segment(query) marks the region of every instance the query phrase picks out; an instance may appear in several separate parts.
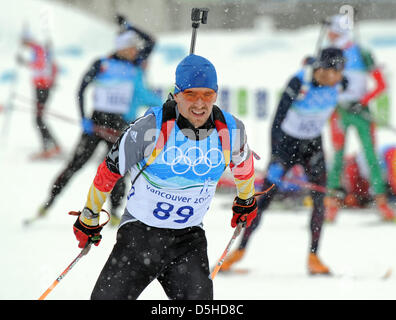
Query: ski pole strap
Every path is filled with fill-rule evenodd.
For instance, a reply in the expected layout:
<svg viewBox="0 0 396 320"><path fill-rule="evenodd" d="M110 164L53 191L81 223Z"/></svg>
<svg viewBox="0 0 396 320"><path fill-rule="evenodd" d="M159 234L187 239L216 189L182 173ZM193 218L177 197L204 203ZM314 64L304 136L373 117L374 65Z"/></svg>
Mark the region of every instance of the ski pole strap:
<svg viewBox="0 0 396 320"><path fill-rule="evenodd" d="M105 212L107 215L108 216L106 221L98 226L90 226L86 225L84 226L88 229L95 229L99 227L103 227L110 221L111 217L110 213L104 209L101 209L100 213L101 212ZM70 211L69 214L70 215L76 216L80 216L81 212L82 211Z"/></svg>
<svg viewBox="0 0 396 320"><path fill-rule="evenodd" d="M112 142L110 143L115 143L119 137L121 135L122 131L108 127L104 126L96 125L94 123L94 132L99 136L107 141Z"/></svg>
<svg viewBox="0 0 396 320"><path fill-rule="evenodd" d="M255 197L263 195L268 193L275 185L276 184L272 184L269 188L263 191L255 193L254 196Z"/></svg>
<svg viewBox="0 0 396 320"><path fill-rule="evenodd" d="M316 184L308 182L298 179L283 179L283 181L289 183L294 184L306 189L323 193L327 193L328 192L327 187Z"/></svg>

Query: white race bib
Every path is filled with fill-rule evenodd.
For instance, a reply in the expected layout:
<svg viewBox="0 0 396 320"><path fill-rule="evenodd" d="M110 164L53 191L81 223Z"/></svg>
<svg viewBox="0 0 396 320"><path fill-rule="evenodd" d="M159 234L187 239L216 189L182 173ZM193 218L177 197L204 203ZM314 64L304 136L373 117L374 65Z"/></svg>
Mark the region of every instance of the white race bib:
<svg viewBox="0 0 396 320"><path fill-rule="evenodd" d="M130 106L134 88L133 83L129 82L120 83L113 85L96 85L94 92L94 108L95 110L104 112L124 114L128 112Z"/></svg>
<svg viewBox="0 0 396 320"><path fill-rule="evenodd" d="M332 108L328 108L322 112L311 114L303 114L299 113L292 109L289 110L285 119L281 125L281 129L287 134L295 138L302 139L312 139L320 136L323 128L325 126L326 122L333 110Z"/></svg>
<svg viewBox="0 0 396 320"><path fill-rule="evenodd" d="M140 221L147 225L160 228L180 229L193 226L197 226L201 224L204 216L208 210L211 202L216 190L216 186L205 185L201 187L197 187L181 190L173 190L157 188L152 185L141 175L132 187L127 196L127 209L130 214ZM138 172L131 172L132 177Z"/></svg>

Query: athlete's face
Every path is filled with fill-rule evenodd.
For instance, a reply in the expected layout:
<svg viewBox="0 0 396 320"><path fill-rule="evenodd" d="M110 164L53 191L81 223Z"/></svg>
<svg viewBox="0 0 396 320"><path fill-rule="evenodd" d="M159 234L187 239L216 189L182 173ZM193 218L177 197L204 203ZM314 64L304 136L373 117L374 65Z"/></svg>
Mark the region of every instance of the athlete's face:
<svg viewBox="0 0 396 320"><path fill-rule="evenodd" d="M136 47L131 47L123 49L117 51L117 55L121 57L130 61L132 61L136 58L138 51Z"/></svg>
<svg viewBox="0 0 396 320"><path fill-rule="evenodd" d="M315 79L320 85L325 86L333 86L335 85L342 80L343 74L342 75L342 70L336 70L332 68L319 68L314 71L314 77Z"/></svg>
<svg viewBox="0 0 396 320"><path fill-rule="evenodd" d="M185 117L196 128L197 128L205 124L209 117L211 113L215 102L217 97L217 93L213 90L208 88L191 88L178 93L175 96L175 100L177 103L178 109L181 115Z"/></svg>

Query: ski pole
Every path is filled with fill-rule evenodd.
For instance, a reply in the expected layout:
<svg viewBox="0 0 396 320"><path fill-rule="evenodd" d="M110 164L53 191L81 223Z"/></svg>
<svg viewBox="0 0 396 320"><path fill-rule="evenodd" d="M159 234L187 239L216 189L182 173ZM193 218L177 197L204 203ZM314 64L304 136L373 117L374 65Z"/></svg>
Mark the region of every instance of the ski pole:
<svg viewBox="0 0 396 320"><path fill-rule="evenodd" d="M320 31L315 47L315 57L318 57L319 54L321 49L326 32L330 24L330 22L328 19L324 19L323 21L322 19Z"/></svg>
<svg viewBox="0 0 396 320"><path fill-rule="evenodd" d="M114 129L107 127L98 125L94 125L94 132L102 138L112 143L116 141L121 134L121 130ZM46 115L47 115L71 124L77 125L79 124L78 120L71 117L50 111L45 111ZM22 95L18 94L14 97L19 99L21 103L25 103L32 102L32 100ZM19 109L25 111L29 111L33 110L33 107L28 107L19 105ZM14 109L17 109L14 105Z"/></svg>
<svg viewBox="0 0 396 320"><path fill-rule="evenodd" d="M38 299L39 300L44 300L48 295L59 283L67 274L77 263L82 257L88 253L92 244L92 242L88 240L85 246L78 255L68 266L58 277L51 285ZM99 226L100 227L104 227L110 220L110 213L103 209L101 211L105 212L106 213L108 217L107 221L106 221ZM72 211L68 213L71 215L77 216L82 212L78 212Z"/></svg>
<svg viewBox="0 0 396 320"><path fill-rule="evenodd" d="M51 111L47 110L46 109L45 114L63 121L66 122L73 124L77 124L78 122L79 121L71 117L58 113ZM20 105L21 104L34 104L35 102L34 100L30 98L20 94L16 93L14 96L14 99L19 100ZM29 110L32 111L36 108L23 106L22 108L25 110Z"/></svg>
<svg viewBox="0 0 396 320"><path fill-rule="evenodd" d="M344 198L345 197L345 193L341 191L335 190L330 190L327 188L323 186L316 184L297 179L283 179L284 182L286 182L294 184L311 191L315 191L327 194L326 193L330 192L333 195L340 198Z"/></svg>
<svg viewBox="0 0 396 320"><path fill-rule="evenodd" d="M214 269L210 275L209 278L213 280L217 274L221 267L224 261L226 256L229 252L235 240L239 235L242 229L243 225L242 223L239 223L236 228L230 240L221 256L216 265Z"/></svg>
<svg viewBox="0 0 396 320"><path fill-rule="evenodd" d="M363 111L361 112L354 112L355 113L360 116L365 120L369 122L371 122L380 128L386 129L395 133L396 133L396 127L394 127L388 124L383 124L378 121L377 120L372 114L368 112ZM348 111L348 107L340 107L342 108L347 111ZM365 107L361 107L364 108L370 108L367 106ZM349 111L350 112L352 112L353 111Z"/></svg>
<svg viewBox="0 0 396 320"><path fill-rule="evenodd" d="M326 33L328 27L330 23L331 22L326 19L324 19L321 23L320 31L315 46L314 58L316 61L319 57L319 56L321 49ZM313 64L309 64L303 68L307 70L304 74L303 89L305 92L307 89L307 84L311 81L313 74Z"/></svg>
<svg viewBox="0 0 396 320"><path fill-rule="evenodd" d="M392 126L388 125L381 125L383 128L388 130L394 133L396 133L396 128Z"/></svg>
<svg viewBox="0 0 396 320"><path fill-rule="evenodd" d="M238 223L238 224L233 234L233 235L223 253L219 259L214 269L210 275L209 278L213 280L217 274L221 267L235 240L239 235L241 231L244 226L244 223ZM276 185L272 184L269 188L261 192L254 193L254 197L260 196L267 193Z"/></svg>
<svg viewBox="0 0 396 320"><path fill-rule="evenodd" d="M382 124L377 121L370 113L362 112L359 114L366 120L373 123L377 126L381 128L381 127L388 130L393 132L396 133L396 128L390 125L386 124Z"/></svg>
<svg viewBox="0 0 396 320"><path fill-rule="evenodd" d="M39 300L44 300L47 296L59 283L67 274L76 264L81 258L89 252L92 243L88 241L86 245L81 251L78 255L68 266L59 276L51 285L38 299Z"/></svg>
<svg viewBox="0 0 396 320"><path fill-rule="evenodd" d="M192 28L192 35L190 49L190 54L193 54L195 51L195 46L197 30L199 27L200 23L205 24L207 23L207 17L209 9L207 8L193 8L191 12Z"/></svg>
<svg viewBox="0 0 396 320"><path fill-rule="evenodd" d="M326 193L328 191L326 187L312 183L297 179L286 179L288 178L282 180L282 181L300 186L301 187L308 189L312 191L317 191L322 193Z"/></svg>

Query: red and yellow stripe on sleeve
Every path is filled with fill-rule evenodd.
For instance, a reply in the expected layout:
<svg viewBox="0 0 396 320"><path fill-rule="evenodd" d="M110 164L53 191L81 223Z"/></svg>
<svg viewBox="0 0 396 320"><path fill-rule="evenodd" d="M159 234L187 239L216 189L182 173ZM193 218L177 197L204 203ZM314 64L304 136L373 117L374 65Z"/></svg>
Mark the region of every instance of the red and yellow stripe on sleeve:
<svg viewBox="0 0 396 320"><path fill-rule="evenodd" d="M235 185L236 183L237 193L238 197L242 199L247 199L253 196L255 193L254 180L255 182L253 155L250 151L250 155L247 159L236 166L232 162L230 165L231 170L233 174Z"/></svg>
<svg viewBox="0 0 396 320"><path fill-rule="evenodd" d="M101 210L109 194L118 180L122 176L118 174L112 172L107 168L105 160L103 161L98 168L95 178L89 190L85 207L89 208L93 213L99 213Z"/></svg>

